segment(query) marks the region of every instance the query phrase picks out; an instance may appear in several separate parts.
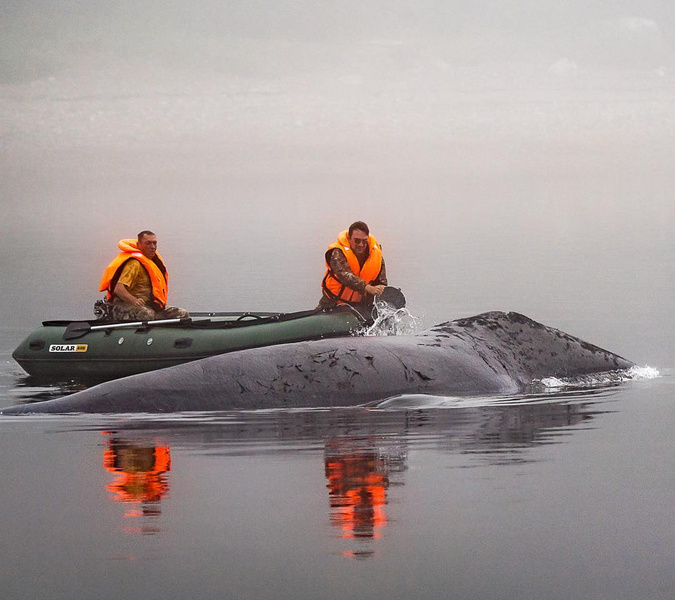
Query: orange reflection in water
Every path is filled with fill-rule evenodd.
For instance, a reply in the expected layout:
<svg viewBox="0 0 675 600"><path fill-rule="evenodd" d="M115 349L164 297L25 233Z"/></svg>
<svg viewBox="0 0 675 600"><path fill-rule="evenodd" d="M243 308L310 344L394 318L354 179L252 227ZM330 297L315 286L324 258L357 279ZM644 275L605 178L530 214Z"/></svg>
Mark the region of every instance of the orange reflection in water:
<svg viewBox="0 0 675 600"><path fill-rule="evenodd" d="M153 534L159 532L158 528L146 521L157 519L161 514L161 501L169 491L169 483L167 475L171 468L170 446L141 445L124 440L115 436L114 432L101 432L107 436L107 447L104 451L103 466L108 472L115 474L116 479L105 487L115 502L136 505L127 507L124 518L143 518L145 522L140 527L129 526L124 529L131 533Z"/></svg>
<svg viewBox="0 0 675 600"><path fill-rule="evenodd" d="M333 440L327 445L325 459L325 471L331 511L330 518L332 524L340 529L340 538L364 541L379 539L388 521L386 509L389 483L389 468L387 462L375 447L364 447L362 442L355 445L348 440ZM346 556L360 558L372 555L372 549L360 545L357 550L349 550L342 553Z"/></svg>

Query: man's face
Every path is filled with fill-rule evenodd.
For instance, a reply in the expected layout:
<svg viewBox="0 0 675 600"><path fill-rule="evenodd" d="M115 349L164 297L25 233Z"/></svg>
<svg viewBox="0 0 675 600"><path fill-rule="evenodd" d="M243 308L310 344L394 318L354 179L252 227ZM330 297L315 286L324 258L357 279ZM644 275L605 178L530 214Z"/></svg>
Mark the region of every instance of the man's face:
<svg viewBox="0 0 675 600"><path fill-rule="evenodd" d="M355 253L357 257L361 258L368 254L368 234L358 229L354 229L351 236L349 238L349 242L351 250Z"/></svg>
<svg viewBox="0 0 675 600"><path fill-rule="evenodd" d="M143 255L150 259L154 258L156 254L157 246L157 240L156 236L146 235L139 239L137 243L139 249Z"/></svg>

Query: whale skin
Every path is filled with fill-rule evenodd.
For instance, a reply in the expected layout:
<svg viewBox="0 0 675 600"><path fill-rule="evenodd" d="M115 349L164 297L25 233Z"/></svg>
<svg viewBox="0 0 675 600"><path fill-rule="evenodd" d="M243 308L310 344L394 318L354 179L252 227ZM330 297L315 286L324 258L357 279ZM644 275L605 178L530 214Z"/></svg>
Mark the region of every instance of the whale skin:
<svg viewBox="0 0 675 600"><path fill-rule="evenodd" d="M2 414L53 413L157 413L191 411L245 410L363 405L401 394L460 395L515 394L525 392L532 383L546 377L569 378L627 369L634 365L631 361L556 329L546 326L518 313L495 311L439 324L419 334L403 336L360 336L293 343L238 351L104 383L62 398L19 405L2 410Z"/></svg>

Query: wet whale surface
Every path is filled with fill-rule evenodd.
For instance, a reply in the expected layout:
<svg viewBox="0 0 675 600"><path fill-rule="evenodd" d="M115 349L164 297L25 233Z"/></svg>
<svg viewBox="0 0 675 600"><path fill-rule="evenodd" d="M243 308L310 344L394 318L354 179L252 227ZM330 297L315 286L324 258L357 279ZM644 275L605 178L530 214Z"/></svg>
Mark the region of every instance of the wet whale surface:
<svg viewBox="0 0 675 600"><path fill-rule="evenodd" d="M541 324L519 313L494 311L437 325L417 335L343 338L297 343L240 351L105 383L67 397L4 409L1 414L56 413L103 413L205 411L241 409L295 408L360 405L402 394L418 393L444 395L521 393L534 382L549 377L568 378L629 369L635 363L556 329Z"/></svg>

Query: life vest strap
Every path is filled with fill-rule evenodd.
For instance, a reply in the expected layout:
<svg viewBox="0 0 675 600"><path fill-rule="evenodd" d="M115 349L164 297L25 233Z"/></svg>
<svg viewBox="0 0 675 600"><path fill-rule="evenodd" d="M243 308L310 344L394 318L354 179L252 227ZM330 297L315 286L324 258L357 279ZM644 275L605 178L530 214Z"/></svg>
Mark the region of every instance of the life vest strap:
<svg viewBox="0 0 675 600"><path fill-rule="evenodd" d="M346 286L339 281L334 272L330 269L328 269L322 281L322 288L326 296L334 300L339 300ZM331 277L335 280L341 283L341 287L338 294L333 293L328 287L326 282L329 277Z"/></svg>
<svg viewBox="0 0 675 600"><path fill-rule="evenodd" d="M350 289L336 277L335 273L329 268L326 273L322 281L322 289L327 297L339 303L351 305L357 305L361 303L352 300L348 300L342 297L343 292L347 289ZM329 289L326 283L329 276L340 284L341 286L338 293L336 294ZM352 295L359 292L352 291ZM362 295L361 300L363 299L364 295Z"/></svg>

